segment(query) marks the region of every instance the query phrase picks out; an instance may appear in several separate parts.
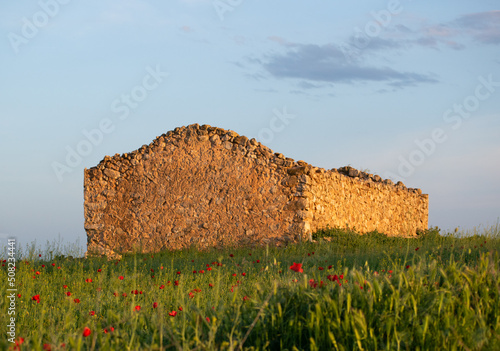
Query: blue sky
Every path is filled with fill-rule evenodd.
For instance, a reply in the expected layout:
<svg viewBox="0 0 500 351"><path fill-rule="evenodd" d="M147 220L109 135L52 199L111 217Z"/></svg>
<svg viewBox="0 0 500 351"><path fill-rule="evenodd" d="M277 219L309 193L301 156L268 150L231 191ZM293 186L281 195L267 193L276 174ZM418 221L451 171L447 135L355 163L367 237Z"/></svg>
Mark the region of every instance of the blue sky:
<svg viewBox="0 0 500 351"><path fill-rule="evenodd" d="M131 152L173 128L194 123L214 125L253 137L286 156L328 169L349 165L422 189L430 198L429 225L449 229L494 225L500 216L500 15L497 2L454 0L431 2L403 0L342 2L338 1L177 0L173 1L103 0L42 0L2 3L0 14L0 101L2 108L0 123L1 168L0 173L0 234L18 237L19 243L52 241L60 236L66 242L86 243L83 213L83 170L96 165L104 156Z"/></svg>

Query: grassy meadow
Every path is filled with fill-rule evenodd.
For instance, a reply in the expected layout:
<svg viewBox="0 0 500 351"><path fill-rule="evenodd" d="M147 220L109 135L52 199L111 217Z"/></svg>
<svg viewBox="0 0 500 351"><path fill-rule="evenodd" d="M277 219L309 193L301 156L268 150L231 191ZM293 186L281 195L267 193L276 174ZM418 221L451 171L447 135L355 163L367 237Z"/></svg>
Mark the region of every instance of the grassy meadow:
<svg viewBox="0 0 500 351"><path fill-rule="evenodd" d="M226 249L201 252L195 250L126 255L119 261L108 261L103 258L79 259L49 247L43 251L33 246L18 251L15 274L15 343L9 342L7 326L9 322L8 262L3 262L0 271L3 298L0 305L0 350L500 350L500 225L461 237L458 233L445 234L434 228L411 239L393 238L377 233L362 235L347 230L329 229L314 234L315 242L306 242L281 248Z"/></svg>

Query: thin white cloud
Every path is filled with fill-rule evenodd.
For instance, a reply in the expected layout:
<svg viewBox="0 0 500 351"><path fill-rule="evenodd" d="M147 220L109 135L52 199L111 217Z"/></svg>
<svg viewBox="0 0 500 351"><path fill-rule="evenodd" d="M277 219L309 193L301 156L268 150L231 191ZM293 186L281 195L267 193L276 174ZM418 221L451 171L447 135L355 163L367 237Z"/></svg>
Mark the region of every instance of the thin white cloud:
<svg viewBox="0 0 500 351"><path fill-rule="evenodd" d="M189 33L187 34L194 32L194 30L191 26L185 25L180 27L180 30L185 33Z"/></svg>
<svg viewBox="0 0 500 351"><path fill-rule="evenodd" d="M495 45L500 44L500 10L494 10L494 11L475 13L464 15L456 19L454 23L457 27L462 29L469 35L479 42L486 44L493 44Z"/></svg>
<svg viewBox="0 0 500 351"><path fill-rule="evenodd" d="M275 42L281 45L287 46L286 45L292 44L285 39L285 38L279 36L271 35L273 36L268 36L268 38L267 39L273 42Z"/></svg>
<svg viewBox="0 0 500 351"><path fill-rule="evenodd" d="M269 76L279 78L295 78L313 84L312 82L345 83L373 81L384 82L394 89L398 89L423 83L434 83L438 81L434 75L412 72L401 72L387 66L382 67L364 64L360 55L356 55L347 60L342 45L356 49L356 39L354 35L348 38L344 44L332 43L320 45L316 44L299 44L291 42L281 36L271 35L267 39L287 49L284 53L273 53L261 58L253 59L253 63L260 65ZM500 11L490 11L478 13L466 14L441 24L422 25L419 29L413 29L403 24L396 24L378 37L370 38L368 45L361 50L361 54L369 54L382 53L392 50L408 50L415 46L425 47L438 50L445 48L456 50L461 50L465 48L464 38L469 38L484 44L500 44ZM257 74L261 78L266 75L261 72Z"/></svg>
<svg viewBox="0 0 500 351"><path fill-rule="evenodd" d="M466 44L471 39L481 44L496 45L500 44L500 10L493 11L474 13L462 15L452 20L437 24L430 25L426 24L418 29L412 29L404 25L396 25L393 30L399 34L399 42L410 47L415 45L437 49L441 47L449 48L458 50L464 49Z"/></svg>
<svg viewBox="0 0 500 351"><path fill-rule="evenodd" d="M415 46L437 49L445 48L457 50L465 49L464 38L470 38L480 43L487 44L500 44L500 11L485 12L466 14L444 23L438 24L425 25L418 29L412 29L406 25L396 24L379 36L371 38L365 47L358 49L358 53L347 59L344 47L357 48L357 38L353 35L343 44L330 43L321 45L317 44L299 44L290 42L281 36L271 35L267 39L277 44L286 50L280 53L272 53L260 58L253 59L253 63L259 65L265 73L258 73L259 78L266 75L277 78L289 78L301 80L302 89L309 88L318 82L327 83L384 82L394 90L410 86L414 86L424 83L434 83L438 81L434 75L420 73L399 71L389 66L375 66L364 63L363 54L372 54L395 50L408 50ZM380 90L385 93L390 90Z"/></svg>
<svg viewBox="0 0 500 351"><path fill-rule="evenodd" d="M371 81L388 83L391 87L400 88L416 85L422 83L433 83L437 82L436 78L428 75L411 72L401 72L389 67L379 67L367 65L360 62L353 62L346 60L344 53L334 44L319 45L309 44L294 44L293 47L282 53L269 54L263 59L254 60L271 76L277 78L291 78L300 79L303 83L308 81L309 87L319 82L324 83L347 83Z"/></svg>

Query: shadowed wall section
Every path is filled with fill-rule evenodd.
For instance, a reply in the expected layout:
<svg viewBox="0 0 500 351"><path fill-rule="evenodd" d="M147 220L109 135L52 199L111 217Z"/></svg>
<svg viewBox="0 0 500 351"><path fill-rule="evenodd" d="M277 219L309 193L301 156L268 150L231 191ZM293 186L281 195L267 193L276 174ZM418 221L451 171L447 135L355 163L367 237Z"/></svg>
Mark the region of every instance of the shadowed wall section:
<svg viewBox="0 0 500 351"><path fill-rule="evenodd" d="M181 249L191 246L200 248L267 244L278 245L310 237L311 232L327 226L354 227L362 232L377 230L392 235L415 235L416 230L427 229L428 198L417 189L407 189L401 184L395 185L389 181L348 168L329 171L314 167L302 161L297 162L271 150L257 141L220 128L195 125L178 128L157 138L150 144L130 153L105 158L95 167L84 170L84 199L85 229L87 233L88 254L104 254L111 258L121 253L139 249L144 252Z"/></svg>

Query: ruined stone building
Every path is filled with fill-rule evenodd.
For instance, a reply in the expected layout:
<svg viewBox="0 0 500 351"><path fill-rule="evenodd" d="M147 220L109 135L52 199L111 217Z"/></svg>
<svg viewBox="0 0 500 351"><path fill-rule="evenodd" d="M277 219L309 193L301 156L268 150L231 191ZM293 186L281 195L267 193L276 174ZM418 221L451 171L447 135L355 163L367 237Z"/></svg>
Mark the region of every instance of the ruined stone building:
<svg viewBox="0 0 500 351"><path fill-rule="evenodd" d="M329 227L354 228L362 233L376 230L389 235L411 236L428 227L428 197L418 189L406 188L401 182L397 183L347 167L329 170L314 167L303 161L295 161L271 150L257 141L230 131L205 125L194 124L186 127L181 127L157 137L152 143L132 152L105 158L95 167L84 170L84 211L89 253L102 253L109 256L138 249L147 252L182 249L193 245L200 248L262 244L278 244L305 239L319 229Z"/></svg>

